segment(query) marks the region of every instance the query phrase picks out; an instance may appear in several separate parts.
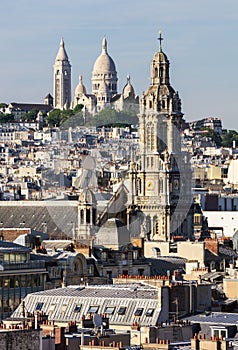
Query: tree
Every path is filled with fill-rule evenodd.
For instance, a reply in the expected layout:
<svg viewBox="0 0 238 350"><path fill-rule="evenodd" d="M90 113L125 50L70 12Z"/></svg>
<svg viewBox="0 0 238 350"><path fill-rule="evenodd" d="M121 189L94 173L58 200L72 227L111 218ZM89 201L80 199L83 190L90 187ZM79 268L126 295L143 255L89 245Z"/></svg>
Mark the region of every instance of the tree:
<svg viewBox="0 0 238 350"><path fill-rule="evenodd" d="M83 104L79 104L77 105L76 105L73 111L75 113L81 112L84 106Z"/></svg>
<svg viewBox="0 0 238 350"><path fill-rule="evenodd" d="M234 130L229 130L226 134L222 135L222 146L225 147L232 147L233 145L233 141L235 141L237 145L238 143L238 133Z"/></svg>
<svg viewBox="0 0 238 350"><path fill-rule="evenodd" d="M14 115L12 114L0 114L0 123L9 123L14 121Z"/></svg>
<svg viewBox="0 0 238 350"><path fill-rule="evenodd" d="M54 110L50 112L46 119L46 120L49 125L49 126L53 127L55 126L59 126L61 121L61 110L57 109L54 109Z"/></svg>
<svg viewBox="0 0 238 350"><path fill-rule="evenodd" d="M34 108L29 111L23 114L22 118L25 122L26 120L29 121L35 121L37 117L37 115L39 111L38 109Z"/></svg>
<svg viewBox="0 0 238 350"><path fill-rule="evenodd" d="M86 123L87 126L109 126L113 124L114 125L129 124L136 124L138 123L138 119L136 113L133 111L121 111L119 112L113 109L107 108L105 108L89 119Z"/></svg>

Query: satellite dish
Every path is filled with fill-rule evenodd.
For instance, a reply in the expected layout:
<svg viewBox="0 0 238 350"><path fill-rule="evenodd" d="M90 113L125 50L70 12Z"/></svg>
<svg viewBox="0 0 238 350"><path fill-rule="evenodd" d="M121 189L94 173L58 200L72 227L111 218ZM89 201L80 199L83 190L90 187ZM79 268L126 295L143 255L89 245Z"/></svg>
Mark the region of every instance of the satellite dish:
<svg viewBox="0 0 238 350"><path fill-rule="evenodd" d="M100 315L99 314L95 314L93 317L93 321L95 328L99 328L102 324L102 319Z"/></svg>

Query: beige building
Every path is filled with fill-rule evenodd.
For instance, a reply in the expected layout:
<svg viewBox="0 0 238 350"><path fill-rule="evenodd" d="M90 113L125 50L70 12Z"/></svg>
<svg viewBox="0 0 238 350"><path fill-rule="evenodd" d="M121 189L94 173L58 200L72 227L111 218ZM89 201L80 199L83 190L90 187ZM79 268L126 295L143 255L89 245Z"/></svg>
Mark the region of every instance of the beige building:
<svg viewBox="0 0 238 350"><path fill-rule="evenodd" d="M238 281L237 277L235 278L224 278L223 281L223 288L225 295L229 298L234 299L238 299Z"/></svg>

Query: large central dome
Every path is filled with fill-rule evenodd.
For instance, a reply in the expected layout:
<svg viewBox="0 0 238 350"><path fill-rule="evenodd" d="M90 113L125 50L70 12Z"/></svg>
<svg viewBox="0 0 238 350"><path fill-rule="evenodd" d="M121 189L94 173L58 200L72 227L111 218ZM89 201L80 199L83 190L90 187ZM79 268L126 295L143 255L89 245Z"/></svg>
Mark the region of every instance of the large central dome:
<svg viewBox="0 0 238 350"><path fill-rule="evenodd" d="M101 102L109 103L113 95L117 94L117 74L115 64L113 60L109 55L107 51L107 43L106 38L103 38L102 43L102 51L100 55L96 60L93 68L92 77L92 94L97 97L97 101L98 107ZM98 97L99 92L101 92L103 87L105 87L106 84L106 88L104 96Z"/></svg>
<svg viewBox="0 0 238 350"><path fill-rule="evenodd" d="M99 74L112 73L116 73L116 69L115 64L113 60L109 55L107 52L107 43L106 38L103 38L102 45L102 51L99 57L96 59L93 70L93 74Z"/></svg>

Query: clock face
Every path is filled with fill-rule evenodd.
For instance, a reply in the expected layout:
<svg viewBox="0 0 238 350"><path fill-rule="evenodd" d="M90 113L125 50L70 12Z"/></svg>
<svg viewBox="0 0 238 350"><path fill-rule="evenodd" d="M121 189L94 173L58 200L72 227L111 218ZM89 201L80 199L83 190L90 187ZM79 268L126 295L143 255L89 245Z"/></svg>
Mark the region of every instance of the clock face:
<svg viewBox="0 0 238 350"><path fill-rule="evenodd" d="M154 188L154 184L152 180L148 180L146 183L146 187L148 190L152 190Z"/></svg>

